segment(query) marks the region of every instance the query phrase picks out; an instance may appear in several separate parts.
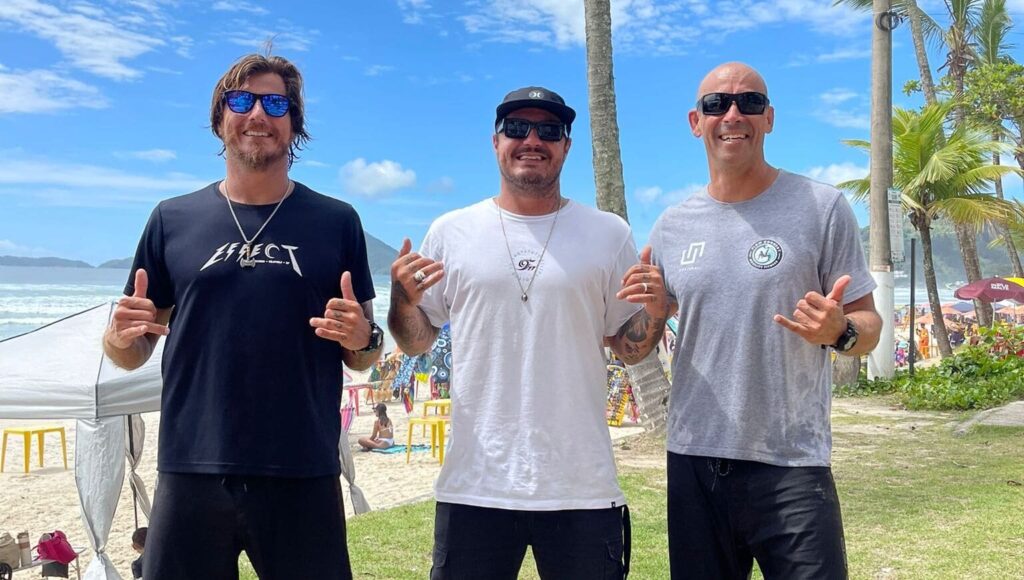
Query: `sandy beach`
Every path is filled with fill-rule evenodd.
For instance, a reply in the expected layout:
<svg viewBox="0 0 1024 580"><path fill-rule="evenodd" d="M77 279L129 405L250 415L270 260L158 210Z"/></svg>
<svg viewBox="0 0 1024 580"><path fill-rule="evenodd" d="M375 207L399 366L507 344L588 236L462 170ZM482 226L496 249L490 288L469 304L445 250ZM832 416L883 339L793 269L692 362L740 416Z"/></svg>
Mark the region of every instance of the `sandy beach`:
<svg viewBox="0 0 1024 580"><path fill-rule="evenodd" d="M75 457L75 421L36 421L0 420L0 428L15 426L51 424L65 426L67 434L68 471L62 465L59 434L47 434L45 444L44 468L37 467L35 440L32 445L31 473L23 473L23 451L21 436L9 438L4 472L0 474L0 533L28 531L34 543L42 532L62 529L74 546L84 546L88 544L81 519L74 473ZM434 482L440 470L439 462L427 451L413 452L407 466L405 453L386 454L358 451L357 438L371 433L374 419L370 405L361 403L359 416L354 419L348 436L356 467L356 480L374 511L432 497ZM136 556L131 547L130 536L135 527L131 491L126 478L115 516L107 550L122 577L131 578L130 563ZM142 415L146 423L147 439L139 471L151 496L156 475L156 436L159 424L159 412ZM387 407L396 427L396 444L405 444L408 416L400 402L390 402ZM622 427L609 429L614 440L642 432L643 428L628 423ZM429 433L425 438L418 428L413 435L413 443L429 443ZM347 486L344 486L347 517L353 516ZM139 525L146 525L146 518L139 512ZM83 570L92 557L84 557L82 564ZM418 400L414 413L422 412Z"/></svg>

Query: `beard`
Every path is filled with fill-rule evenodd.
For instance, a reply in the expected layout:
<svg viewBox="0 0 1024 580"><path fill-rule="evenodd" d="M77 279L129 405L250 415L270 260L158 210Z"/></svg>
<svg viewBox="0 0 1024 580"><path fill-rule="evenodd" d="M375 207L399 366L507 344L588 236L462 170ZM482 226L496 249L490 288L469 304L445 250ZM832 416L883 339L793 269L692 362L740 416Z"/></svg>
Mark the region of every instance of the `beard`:
<svg viewBox="0 0 1024 580"><path fill-rule="evenodd" d="M240 146L239 139L234 137L230 137L224 141L224 145L227 158L237 161L247 168L254 171L262 171L279 162L288 155L288 146L275 144L258 145L245 150Z"/></svg>
<svg viewBox="0 0 1024 580"><path fill-rule="evenodd" d="M548 174L542 170L532 169L514 172L507 164L499 163L499 170L504 180L511 185L525 194L540 198L548 196L560 179L561 167L553 168Z"/></svg>

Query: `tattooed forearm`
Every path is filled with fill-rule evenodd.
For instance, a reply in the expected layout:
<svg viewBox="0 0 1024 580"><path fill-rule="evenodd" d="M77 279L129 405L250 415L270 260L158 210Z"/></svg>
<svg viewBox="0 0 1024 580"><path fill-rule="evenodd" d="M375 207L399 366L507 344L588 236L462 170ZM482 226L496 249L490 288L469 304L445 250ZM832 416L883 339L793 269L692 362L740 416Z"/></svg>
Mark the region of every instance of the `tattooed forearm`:
<svg viewBox="0 0 1024 580"><path fill-rule="evenodd" d="M411 303L404 289L400 284L392 284L391 301L388 317L388 327L397 344L406 354L413 355L423 353L431 347L438 334L439 330L430 323L426 315L418 306Z"/></svg>
<svg viewBox="0 0 1024 580"><path fill-rule="evenodd" d="M650 316L646 309L639 311L622 326L611 342L611 348L626 364L636 364L648 355L661 339L664 332L665 318Z"/></svg>

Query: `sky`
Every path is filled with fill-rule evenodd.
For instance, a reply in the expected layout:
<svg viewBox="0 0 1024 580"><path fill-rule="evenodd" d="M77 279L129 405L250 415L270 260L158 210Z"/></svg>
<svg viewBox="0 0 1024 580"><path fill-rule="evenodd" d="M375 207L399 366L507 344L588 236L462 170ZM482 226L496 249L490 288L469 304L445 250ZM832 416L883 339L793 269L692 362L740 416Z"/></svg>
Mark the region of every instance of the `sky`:
<svg viewBox="0 0 1024 580"><path fill-rule="evenodd" d="M491 142L495 108L507 91L537 84L560 93L578 113L560 187L565 197L595 205L587 93L583 0L386 0L327 2L144 0L1 0L0 17L0 255L65 257L95 264L132 255L148 215L159 200L188 193L224 176L219 140L209 131L209 107L214 83L235 60L274 39L274 53L296 62L305 77L307 127L313 138L291 170L291 177L321 192L350 202L359 212L366 231L397 248L406 236L418 245L435 217L498 193L499 178ZM766 138L766 157L771 164L830 183L867 175L868 157L840 140L869 138L871 18L826 0L612 0L615 83L628 213L638 245L643 245L658 214L707 183L707 167L702 143L690 133L687 120L701 78L717 64L738 59L756 67L766 79L776 115L774 132ZM907 23L894 31L894 105L919 107L922 97L899 92L905 82L918 77ZM1006 1L1018 27L1011 33L1012 55L1024 62L1024 0ZM1006 195L1024 200L1020 178L1007 179ZM921 7L941 21L942 2L921 0ZM933 70L945 60L941 49L932 46ZM856 206L858 220L867 226L867 208Z"/></svg>

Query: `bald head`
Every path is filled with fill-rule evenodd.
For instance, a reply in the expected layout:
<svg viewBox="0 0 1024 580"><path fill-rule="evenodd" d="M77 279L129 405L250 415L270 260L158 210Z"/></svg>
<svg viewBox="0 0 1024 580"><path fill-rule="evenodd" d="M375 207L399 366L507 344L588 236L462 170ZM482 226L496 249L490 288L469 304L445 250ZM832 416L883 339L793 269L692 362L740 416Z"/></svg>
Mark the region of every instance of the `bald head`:
<svg viewBox="0 0 1024 580"><path fill-rule="evenodd" d="M738 62L730 62L719 65L707 74L701 82L697 91L696 100L700 99L703 95L713 92L724 92L735 93L743 91L735 90L737 86L746 87L742 90L761 92L767 95L767 89L765 81L757 71L748 65Z"/></svg>

